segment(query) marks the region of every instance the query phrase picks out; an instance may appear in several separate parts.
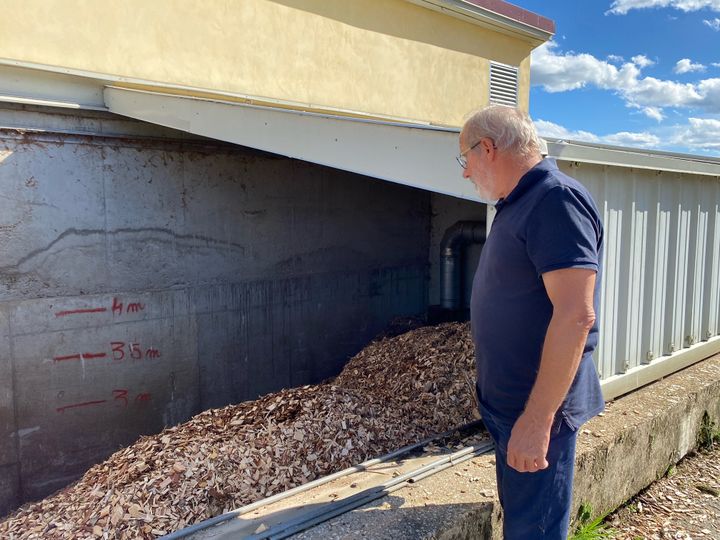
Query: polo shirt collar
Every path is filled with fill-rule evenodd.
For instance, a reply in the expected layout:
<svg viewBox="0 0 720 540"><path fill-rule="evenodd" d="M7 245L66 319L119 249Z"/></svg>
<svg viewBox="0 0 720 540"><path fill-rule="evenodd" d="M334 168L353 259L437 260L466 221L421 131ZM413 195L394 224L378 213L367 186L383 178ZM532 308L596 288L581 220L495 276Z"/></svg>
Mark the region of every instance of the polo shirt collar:
<svg viewBox="0 0 720 540"><path fill-rule="evenodd" d="M542 179L551 171L558 169L555 158L545 158L523 175L514 189L504 198L499 199L495 206L497 211L517 200Z"/></svg>

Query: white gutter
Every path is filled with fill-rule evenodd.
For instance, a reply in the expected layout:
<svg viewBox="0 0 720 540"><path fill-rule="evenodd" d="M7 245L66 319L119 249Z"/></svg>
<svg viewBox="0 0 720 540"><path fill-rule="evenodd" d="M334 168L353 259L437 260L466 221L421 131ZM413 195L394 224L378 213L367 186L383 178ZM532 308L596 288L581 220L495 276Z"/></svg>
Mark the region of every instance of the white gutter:
<svg viewBox="0 0 720 540"><path fill-rule="evenodd" d="M412 3L483 27L528 40L536 47L549 40L555 34L478 6L463 0L405 0Z"/></svg>
<svg viewBox="0 0 720 540"><path fill-rule="evenodd" d="M613 166L679 173L703 175L720 177L720 159L707 156L703 156L598 144L550 138L545 138L548 144L549 155L563 161Z"/></svg>

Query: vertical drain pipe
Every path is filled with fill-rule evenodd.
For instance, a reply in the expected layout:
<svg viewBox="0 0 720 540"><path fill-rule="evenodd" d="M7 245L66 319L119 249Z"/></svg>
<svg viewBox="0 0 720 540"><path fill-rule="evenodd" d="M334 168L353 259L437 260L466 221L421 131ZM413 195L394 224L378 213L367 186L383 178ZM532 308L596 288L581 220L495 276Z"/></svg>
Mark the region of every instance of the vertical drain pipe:
<svg viewBox="0 0 720 540"><path fill-rule="evenodd" d="M442 309L456 312L463 307L462 290L462 271L464 247L470 243L484 244L486 232L486 223L481 221L459 221L445 231L441 244L441 272L440 281L441 293L440 304Z"/></svg>

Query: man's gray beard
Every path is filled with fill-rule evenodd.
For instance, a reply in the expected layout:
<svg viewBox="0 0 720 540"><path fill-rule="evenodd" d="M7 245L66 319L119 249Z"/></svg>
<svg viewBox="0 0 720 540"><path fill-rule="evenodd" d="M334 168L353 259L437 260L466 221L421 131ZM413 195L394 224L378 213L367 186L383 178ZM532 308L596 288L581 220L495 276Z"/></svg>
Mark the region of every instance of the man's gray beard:
<svg viewBox="0 0 720 540"><path fill-rule="evenodd" d="M477 193L480 202L493 206L498 202L498 199L493 199L488 196L484 192L477 184L474 184L476 193Z"/></svg>

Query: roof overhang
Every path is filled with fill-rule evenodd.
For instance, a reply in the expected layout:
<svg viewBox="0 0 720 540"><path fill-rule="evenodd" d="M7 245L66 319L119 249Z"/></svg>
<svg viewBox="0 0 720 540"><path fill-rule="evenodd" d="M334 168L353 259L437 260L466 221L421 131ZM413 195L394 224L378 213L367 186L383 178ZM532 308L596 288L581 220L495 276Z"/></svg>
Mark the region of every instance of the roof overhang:
<svg viewBox="0 0 720 540"><path fill-rule="evenodd" d="M111 112L195 134L376 178L465 199L478 201L470 181L464 180L455 158L458 151L458 130L337 116L145 91L108 85L104 92L105 102Z"/></svg>
<svg viewBox="0 0 720 540"><path fill-rule="evenodd" d="M553 21L503 1L499 0L406 0L412 3L486 28L529 41L536 47L549 40L555 34L555 26Z"/></svg>

